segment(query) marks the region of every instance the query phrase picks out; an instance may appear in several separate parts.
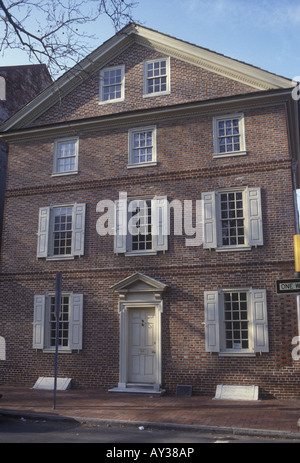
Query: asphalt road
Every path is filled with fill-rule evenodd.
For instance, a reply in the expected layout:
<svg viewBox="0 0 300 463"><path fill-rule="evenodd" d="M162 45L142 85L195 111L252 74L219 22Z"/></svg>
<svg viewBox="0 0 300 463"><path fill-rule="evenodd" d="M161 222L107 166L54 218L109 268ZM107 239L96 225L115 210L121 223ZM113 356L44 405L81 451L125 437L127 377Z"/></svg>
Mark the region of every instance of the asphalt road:
<svg viewBox="0 0 300 463"><path fill-rule="evenodd" d="M300 440L265 438L247 436L227 435L216 433L208 433L196 431L186 431L166 429L139 429L139 427L125 426L108 426L86 423L88 424L68 421L57 421L35 420L20 418L14 418L3 415L0 419L0 443L102 443L101 455L113 459L126 457L134 461L142 461L146 458L163 459L163 458L190 461L197 456L197 444L206 443L278 443L300 443ZM123 447L136 452L140 449L140 453L124 454L115 452L122 451Z"/></svg>

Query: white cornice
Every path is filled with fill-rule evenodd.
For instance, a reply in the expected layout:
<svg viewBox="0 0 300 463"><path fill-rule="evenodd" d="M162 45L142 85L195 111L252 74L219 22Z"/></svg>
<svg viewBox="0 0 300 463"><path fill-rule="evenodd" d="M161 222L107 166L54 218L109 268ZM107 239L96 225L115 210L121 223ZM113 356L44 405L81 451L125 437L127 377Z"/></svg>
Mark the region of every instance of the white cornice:
<svg viewBox="0 0 300 463"><path fill-rule="evenodd" d="M145 46L153 48L188 62L194 65L198 66L253 87L259 90L264 90L282 88L292 88L296 84L291 80L277 75L248 64L231 58L198 46L140 26L136 26L137 41Z"/></svg>

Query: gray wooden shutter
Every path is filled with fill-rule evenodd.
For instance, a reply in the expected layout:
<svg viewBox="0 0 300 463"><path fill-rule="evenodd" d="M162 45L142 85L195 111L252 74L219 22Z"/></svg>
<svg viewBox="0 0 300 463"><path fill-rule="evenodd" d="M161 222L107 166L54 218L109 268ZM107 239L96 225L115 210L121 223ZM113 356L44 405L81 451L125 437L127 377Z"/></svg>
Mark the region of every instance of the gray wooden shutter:
<svg viewBox="0 0 300 463"><path fill-rule="evenodd" d="M216 223L217 225L216 208L216 194L213 190L213 192L202 193L203 207L204 208L203 213L203 248L212 249L217 247L217 228Z"/></svg>
<svg viewBox="0 0 300 463"><path fill-rule="evenodd" d="M39 218L38 229L37 252L37 256L38 258L47 257L48 255L48 245L49 229L50 211L50 207L44 207L39 209Z"/></svg>
<svg viewBox="0 0 300 463"><path fill-rule="evenodd" d="M127 210L128 207L126 199L122 199L115 202L115 225L114 248L114 253L125 253L127 249L127 228L128 223Z"/></svg>
<svg viewBox="0 0 300 463"><path fill-rule="evenodd" d="M45 301L46 299L44 295L35 295L34 298L34 309L33 332L33 348L38 349L43 349L44 347L45 315Z"/></svg>
<svg viewBox="0 0 300 463"><path fill-rule="evenodd" d="M169 212L168 205L167 196L157 196L151 201L152 215L152 236L153 248L157 251L164 251L168 250L169 221Z"/></svg>
<svg viewBox="0 0 300 463"><path fill-rule="evenodd" d="M70 349L75 350L82 350L82 339L83 317L83 294L71 294L70 299L70 331L69 329L70 335Z"/></svg>
<svg viewBox="0 0 300 463"><path fill-rule="evenodd" d="M247 188L248 210L248 215L249 245L254 246L263 245L263 235L262 218L261 197L261 193L260 188Z"/></svg>
<svg viewBox="0 0 300 463"><path fill-rule="evenodd" d="M219 295L218 291L205 291L204 294L205 320L205 346L207 352L220 352L220 337L219 314Z"/></svg>
<svg viewBox="0 0 300 463"><path fill-rule="evenodd" d="M266 290L252 290L251 293L252 301L253 319L254 351L257 352L269 352L268 331L267 311Z"/></svg>
<svg viewBox="0 0 300 463"><path fill-rule="evenodd" d="M73 214L73 225L72 248L72 255L77 256L84 255L84 250L85 228L85 215L86 205L78 203L74 205Z"/></svg>

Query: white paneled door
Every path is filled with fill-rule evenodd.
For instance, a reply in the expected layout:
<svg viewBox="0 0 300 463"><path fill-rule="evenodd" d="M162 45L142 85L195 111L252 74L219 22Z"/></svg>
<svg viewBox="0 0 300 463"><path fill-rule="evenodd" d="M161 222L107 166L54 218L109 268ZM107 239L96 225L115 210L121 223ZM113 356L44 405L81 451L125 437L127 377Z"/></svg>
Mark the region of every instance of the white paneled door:
<svg viewBox="0 0 300 463"><path fill-rule="evenodd" d="M131 383L145 383L149 384L157 382L156 373L156 365L157 357L156 353L157 349L155 314L155 308L133 308L129 310L128 325L128 381Z"/></svg>

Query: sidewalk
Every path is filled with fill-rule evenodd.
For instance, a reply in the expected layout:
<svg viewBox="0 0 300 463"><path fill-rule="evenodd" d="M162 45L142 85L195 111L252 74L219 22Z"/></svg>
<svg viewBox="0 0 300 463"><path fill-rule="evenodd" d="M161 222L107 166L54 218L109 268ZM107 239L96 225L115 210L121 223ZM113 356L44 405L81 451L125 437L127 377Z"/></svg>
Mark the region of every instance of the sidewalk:
<svg viewBox="0 0 300 463"><path fill-rule="evenodd" d="M300 438L300 427L296 424L300 418L300 400L266 400L255 402L218 400L214 400L210 397L194 396L190 397L168 396L146 396L110 393L99 390L70 390L62 392L58 391L56 398L56 410L53 409L53 392L49 391L35 390L23 387L0 387L0 392L3 396L0 400L0 415L11 414L22 417L43 417L49 419L64 419L68 418L83 421L142 426L175 426L185 427L192 426L204 431L218 431L244 434L295 437Z"/></svg>

